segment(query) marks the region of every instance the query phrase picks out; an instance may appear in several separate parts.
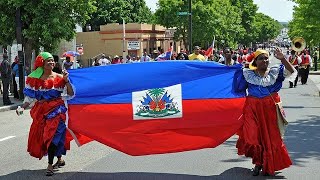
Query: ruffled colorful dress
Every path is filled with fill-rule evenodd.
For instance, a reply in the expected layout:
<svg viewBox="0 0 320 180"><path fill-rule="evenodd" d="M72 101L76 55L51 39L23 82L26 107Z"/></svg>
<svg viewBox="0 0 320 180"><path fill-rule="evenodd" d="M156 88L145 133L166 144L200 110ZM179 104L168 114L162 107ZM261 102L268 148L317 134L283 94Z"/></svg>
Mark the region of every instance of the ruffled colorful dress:
<svg viewBox="0 0 320 180"><path fill-rule="evenodd" d="M248 95L247 96L244 109L244 124L238 133L239 137L236 147L237 147L239 155L244 155L252 158L252 163L256 165L261 165L263 173L267 173L274 176L276 170L277 171L289 167L292 163L285 145L282 139L278 128L275 102L280 102L280 97L277 92L281 89L284 79L292 74L284 68L284 64L279 66L270 68L267 77L262 77L256 74L253 70L245 69L236 74L236 89L239 91L243 91L247 90Z"/></svg>
<svg viewBox="0 0 320 180"><path fill-rule="evenodd" d="M70 141L72 140L71 135L66 141L66 127L65 123L66 119L66 113L67 109L61 95L63 93L65 86L65 82L63 78L57 76L57 77L53 79L43 80L36 78L28 77L26 81L26 86L24 90L25 97L25 101L32 102L36 101L30 112L33 121L31 125L29 134L28 143L28 147L27 151L29 152L31 156L41 159L45 155L47 154L49 146L52 143L58 147L55 154L57 156L65 155L67 149L70 149Z"/></svg>

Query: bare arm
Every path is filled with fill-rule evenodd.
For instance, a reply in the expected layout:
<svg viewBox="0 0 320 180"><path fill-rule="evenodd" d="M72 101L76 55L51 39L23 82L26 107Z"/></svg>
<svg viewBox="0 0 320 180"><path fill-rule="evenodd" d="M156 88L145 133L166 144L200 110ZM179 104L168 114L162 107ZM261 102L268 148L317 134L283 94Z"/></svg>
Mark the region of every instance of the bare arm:
<svg viewBox="0 0 320 180"><path fill-rule="evenodd" d="M67 93L69 96L73 96L74 94L73 88L72 87L69 81L68 77L69 73L67 71L63 71L63 78L66 83Z"/></svg>
<svg viewBox="0 0 320 180"><path fill-rule="evenodd" d="M66 83L67 90L67 94L70 96L73 96L74 94L74 92L72 87L69 81Z"/></svg>
<svg viewBox="0 0 320 180"><path fill-rule="evenodd" d="M16 111L16 112L18 116L22 114L23 114L24 109L28 108L30 104L35 100L27 96L26 95L22 106L17 108Z"/></svg>

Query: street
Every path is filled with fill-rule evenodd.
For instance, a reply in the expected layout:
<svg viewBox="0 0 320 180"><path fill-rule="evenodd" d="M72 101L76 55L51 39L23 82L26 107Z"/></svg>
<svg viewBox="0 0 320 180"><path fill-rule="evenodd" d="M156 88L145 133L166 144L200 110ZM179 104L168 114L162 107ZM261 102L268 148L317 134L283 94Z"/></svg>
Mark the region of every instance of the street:
<svg viewBox="0 0 320 180"><path fill-rule="evenodd" d="M187 152L157 155L142 156L136 157L127 155L101 144L97 142L92 142L81 147L77 147L74 141L65 158L66 166L58 170L50 179L64 179L70 180L91 179L138 180L186 180L219 179L280 179L299 180L303 179L314 180L319 179L317 174L320 164L320 102L319 91L315 84L309 79L307 85L298 84L297 88L288 88L290 84L286 80L280 93L289 123L285 137L285 141L294 165L287 169L277 172L275 177L263 176L253 177L251 171L252 166L251 159L237 155L237 150L235 146L237 139L236 135L232 137L222 145L212 149L205 149ZM26 110L23 115L19 117L12 111L0 112L0 162L1 166L0 171L0 179L10 180L21 179L45 179L49 178L45 176L45 169L47 165L47 156L40 160L34 158L29 155L26 150L29 130L32 120L29 114L30 110ZM320 76L313 75L310 79L319 79Z"/></svg>

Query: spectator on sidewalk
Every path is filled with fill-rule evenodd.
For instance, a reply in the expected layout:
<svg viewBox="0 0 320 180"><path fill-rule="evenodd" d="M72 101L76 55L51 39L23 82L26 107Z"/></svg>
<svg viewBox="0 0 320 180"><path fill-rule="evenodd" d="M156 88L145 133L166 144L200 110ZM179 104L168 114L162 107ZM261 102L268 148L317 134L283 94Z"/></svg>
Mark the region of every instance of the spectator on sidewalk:
<svg viewBox="0 0 320 180"><path fill-rule="evenodd" d="M100 66L99 60L96 58L95 58L92 64L92 66Z"/></svg>
<svg viewBox="0 0 320 180"><path fill-rule="evenodd" d="M108 59L109 58L105 58L107 57L103 54L99 60L99 64L102 66L110 65L111 63L110 58Z"/></svg>
<svg viewBox="0 0 320 180"><path fill-rule="evenodd" d="M19 68L18 62L17 62L13 68L14 81L12 82L15 82L17 85L17 91L19 92L18 94L20 95L20 83L19 85L20 81ZM25 70L23 70L24 80L25 81L26 81L27 75ZM15 60L17 61L19 61L18 57L17 56ZM18 97L19 99L19 96Z"/></svg>
<svg viewBox="0 0 320 180"><path fill-rule="evenodd" d="M9 97L9 89L10 83L12 79L12 71L8 58L7 54L3 54L3 60L0 66L1 77L3 88L3 104L6 105L11 105L15 103L12 103Z"/></svg>
<svg viewBox="0 0 320 180"><path fill-rule="evenodd" d="M16 76L15 72L14 71L13 69L12 78L13 90L14 98L19 99L19 95L18 88L19 84L17 84L15 80L14 80ZM14 69L15 65L19 63L18 56L16 56L13 63L12 62L11 68Z"/></svg>
<svg viewBox="0 0 320 180"><path fill-rule="evenodd" d="M71 57L69 56L67 56L65 61L64 61L62 66L62 70L67 70L72 69L73 63L72 61L71 63Z"/></svg>
<svg viewBox="0 0 320 180"><path fill-rule="evenodd" d="M117 55L115 55L112 61L112 64L121 64L121 61L119 56Z"/></svg>
<svg viewBox="0 0 320 180"><path fill-rule="evenodd" d="M194 49L194 53L193 53L188 56L189 60L198 60L205 61L205 57L204 56L200 54L201 48L199 46L195 46Z"/></svg>
<svg viewBox="0 0 320 180"><path fill-rule="evenodd" d="M144 52L143 56L140 58L140 62L146 62L151 61L151 59L147 54L147 52Z"/></svg>

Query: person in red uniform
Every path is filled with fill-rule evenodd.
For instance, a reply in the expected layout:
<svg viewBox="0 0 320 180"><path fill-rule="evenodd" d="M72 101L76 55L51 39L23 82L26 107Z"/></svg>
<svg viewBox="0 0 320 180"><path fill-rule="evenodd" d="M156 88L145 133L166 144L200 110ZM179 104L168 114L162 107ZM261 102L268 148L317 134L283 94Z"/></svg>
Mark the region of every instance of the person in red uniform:
<svg viewBox="0 0 320 180"><path fill-rule="evenodd" d="M288 60L296 70L298 73L299 69L299 63L300 65L302 61L301 59L297 54L296 56L296 52L293 50L292 49L291 54L288 58ZM290 79L289 84L289 88L292 88L297 86L298 79L298 75L297 74L294 80L295 81L291 81Z"/></svg>

